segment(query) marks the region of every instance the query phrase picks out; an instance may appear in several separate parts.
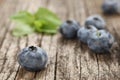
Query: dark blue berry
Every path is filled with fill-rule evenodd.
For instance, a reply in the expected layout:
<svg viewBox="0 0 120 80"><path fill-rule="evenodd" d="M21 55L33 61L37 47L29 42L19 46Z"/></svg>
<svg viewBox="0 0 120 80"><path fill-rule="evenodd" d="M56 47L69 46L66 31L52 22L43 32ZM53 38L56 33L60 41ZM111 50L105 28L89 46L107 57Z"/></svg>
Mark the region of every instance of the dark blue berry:
<svg viewBox="0 0 120 80"><path fill-rule="evenodd" d="M77 36L77 32L80 26L78 22L74 20L69 20L65 21L62 25L61 23L59 30L63 37L68 38L75 38Z"/></svg>
<svg viewBox="0 0 120 80"><path fill-rule="evenodd" d="M94 26L98 29L104 29L105 27L105 22L103 18L101 16L97 15L92 15L94 16L90 16L86 19L85 24L85 26L93 25Z"/></svg>
<svg viewBox="0 0 120 80"><path fill-rule="evenodd" d="M117 6L118 4L116 0L105 0L102 5L102 9L104 13L111 14L119 12L117 10L118 7Z"/></svg>
<svg viewBox="0 0 120 80"><path fill-rule="evenodd" d="M42 49L40 47L30 46L31 47L27 47L21 50L18 55L17 60L18 58L18 63L24 68L29 71L30 71L34 72L39 71L44 68L47 62L48 58L46 52Z"/></svg>
<svg viewBox="0 0 120 80"><path fill-rule="evenodd" d="M97 53L100 53L109 52L110 49L114 41L114 39L112 35L108 32L104 30L99 30L101 31L97 31L91 34L89 39L87 43L88 43L88 47L93 51Z"/></svg>
<svg viewBox="0 0 120 80"><path fill-rule="evenodd" d="M96 27L90 25L88 26L82 27L78 30L77 35L78 38L81 42L86 43L87 43L87 41L89 38L90 34L96 31L97 30Z"/></svg>

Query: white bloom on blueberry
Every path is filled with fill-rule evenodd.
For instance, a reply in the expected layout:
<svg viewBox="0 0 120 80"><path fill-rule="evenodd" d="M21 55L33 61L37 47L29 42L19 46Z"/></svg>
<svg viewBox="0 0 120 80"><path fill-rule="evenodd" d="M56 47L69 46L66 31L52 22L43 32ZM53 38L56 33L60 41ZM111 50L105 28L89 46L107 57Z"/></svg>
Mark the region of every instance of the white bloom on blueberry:
<svg viewBox="0 0 120 80"><path fill-rule="evenodd" d="M88 47L92 50L97 53L101 53L108 52L112 45L114 41L114 37L111 35L113 34L111 34L105 30L101 30L97 31L91 34L89 40L87 41L88 45Z"/></svg>
<svg viewBox="0 0 120 80"><path fill-rule="evenodd" d="M87 39L88 40L90 35L97 30L96 27L95 27L91 25L83 27L82 27L78 30L77 35L78 38L81 42L86 43L87 43Z"/></svg>
<svg viewBox="0 0 120 80"><path fill-rule="evenodd" d="M75 38L77 36L77 32L80 26L78 22L74 20L68 20L66 21L62 24L60 26L59 31L62 35L63 37L68 38Z"/></svg>
<svg viewBox="0 0 120 80"><path fill-rule="evenodd" d="M30 47L27 47L23 49L19 52L18 57L17 55L18 62L23 68L29 71L34 71L32 72L37 71L38 71L44 68L46 64L48 59L47 55L45 51L39 47L35 46L37 47L33 46L28 46Z"/></svg>
<svg viewBox="0 0 120 80"><path fill-rule="evenodd" d="M90 16L86 19L85 24L85 26L93 25L94 26L98 29L104 29L106 24L105 23L104 19L102 17L98 15L94 15Z"/></svg>

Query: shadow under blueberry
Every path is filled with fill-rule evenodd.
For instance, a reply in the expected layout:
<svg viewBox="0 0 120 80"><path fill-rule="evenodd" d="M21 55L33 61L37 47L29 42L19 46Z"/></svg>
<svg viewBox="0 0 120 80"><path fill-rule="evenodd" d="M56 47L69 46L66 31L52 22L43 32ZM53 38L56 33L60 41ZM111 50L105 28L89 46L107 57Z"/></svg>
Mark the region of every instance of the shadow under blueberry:
<svg viewBox="0 0 120 80"><path fill-rule="evenodd" d="M113 28L114 32L113 35L114 33L115 42L113 46L112 47L111 53L115 56L114 57L117 61L120 66L120 36L117 32L115 28Z"/></svg>
<svg viewBox="0 0 120 80"><path fill-rule="evenodd" d="M20 67L19 71L26 72L31 72L32 73L37 72L41 72L45 71L47 67L40 69L42 70L37 71L33 71L27 70L21 67Z"/></svg>
<svg viewBox="0 0 120 80"><path fill-rule="evenodd" d="M75 54L84 54L82 55L86 54L84 53L88 51L88 47L87 44L83 43L78 40L76 40L75 47L74 48Z"/></svg>
<svg viewBox="0 0 120 80"><path fill-rule="evenodd" d="M116 17L120 16L120 14L116 12L117 13L108 13L110 14L106 13L103 12L103 15L107 17Z"/></svg>
<svg viewBox="0 0 120 80"><path fill-rule="evenodd" d="M67 39L69 38L59 37L58 39L58 43L62 45L69 45L67 43L71 44L71 45L75 43L76 43L77 39L78 38Z"/></svg>
<svg viewBox="0 0 120 80"><path fill-rule="evenodd" d="M94 54L96 54L99 61L99 62L103 62L109 66L110 66L112 62L113 64L115 60L115 63L117 61L120 66L120 42L116 41L116 43L115 41L109 52L101 53L94 53L93 51L89 50L90 57L91 56ZM119 40L120 40L120 39L119 38Z"/></svg>
<svg viewBox="0 0 120 80"><path fill-rule="evenodd" d="M118 62L120 66L120 45L119 39L120 41L119 35L116 35L114 32L114 36L117 43L118 41L117 45L118 43L119 47L115 48L117 47L115 47L111 49L110 50L110 51L103 53L96 53L89 49L87 45L87 44L84 43L80 41L76 38L70 39L68 39L61 37L58 38L58 43L61 45L70 45L68 44L73 45L75 45L75 49L76 47L75 51L76 50L80 49L80 53L79 54L83 54L84 56L86 51L87 51L89 55L90 59L95 60L96 58L97 57L99 61L99 62L103 62L107 64L108 65L110 65L113 61L115 58ZM75 53L77 54L79 53Z"/></svg>
<svg viewBox="0 0 120 80"><path fill-rule="evenodd" d="M67 47L68 46L75 46L71 48L74 48L74 54L78 55L79 54L83 54L84 55L87 50L88 52L88 48L87 44L80 42L77 38L69 39L68 39L61 37L58 38L58 43L61 45L63 45Z"/></svg>
<svg viewBox="0 0 120 80"><path fill-rule="evenodd" d="M96 53L89 49L88 51L89 53L90 58L94 60L96 59L100 62L103 62L109 66L112 62L113 60L112 53L111 52L101 53Z"/></svg>
<svg viewBox="0 0 120 80"><path fill-rule="evenodd" d="M88 51L88 47L87 44L84 43L79 41L79 45L83 54L84 53L87 51Z"/></svg>
<svg viewBox="0 0 120 80"><path fill-rule="evenodd" d="M116 54L115 58L117 59L119 66L120 64L120 42L116 43L119 45L117 46L113 49L113 53ZM120 39L119 38L119 40L120 40Z"/></svg>

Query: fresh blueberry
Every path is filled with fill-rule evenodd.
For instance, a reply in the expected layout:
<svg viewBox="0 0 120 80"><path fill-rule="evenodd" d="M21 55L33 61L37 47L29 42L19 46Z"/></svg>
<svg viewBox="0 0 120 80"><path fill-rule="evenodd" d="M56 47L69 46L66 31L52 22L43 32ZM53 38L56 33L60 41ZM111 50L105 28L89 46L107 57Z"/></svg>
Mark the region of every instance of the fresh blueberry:
<svg viewBox="0 0 120 80"><path fill-rule="evenodd" d="M92 25L96 27L98 29L104 29L105 27L105 22L103 18L101 16L97 15L92 15L94 16L90 16L86 19L85 24L85 26Z"/></svg>
<svg viewBox="0 0 120 80"><path fill-rule="evenodd" d="M67 20L67 21L60 25L60 26L59 30L63 37L68 38L75 38L77 36L77 32L80 26L78 22L74 20Z"/></svg>
<svg viewBox="0 0 120 80"><path fill-rule="evenodd" d="M118 4L116 0L105 0L102 5L102 9L104 13L110 14L117 13L117 6Z"/></svg>
<svg viewBox="0 0 120 80"><path fill-rule="evenodd" d="M22 67L29 71L35 72L40 70L44 68L46 64L48 59L47 55L45 51L39 47L35 46L37 47L33 46L29 46L31 47L27 47L23 49L19 52L18 57L17 55L18 62Z"/></svg>
<svg viewBox="0 0 120 80"><path fill-rule="evenodd" d="M95 27L91 25L83 27L82 27L78 30L77 35L78 38L81 42L86 43L87 43L88 38L89 40L89 35L97 30L96 27Z"/></svg>
<svg viewBox="0 0 120 80"><path fill-rule="evenodd" d="M112 35L108 32L104 30L101 30L97 31L91 34L89 39L87 43L88 43L88 47L92 50L97 53L100 53L109 52L109 50L111 47L114 41L114 39Z"/></svg>

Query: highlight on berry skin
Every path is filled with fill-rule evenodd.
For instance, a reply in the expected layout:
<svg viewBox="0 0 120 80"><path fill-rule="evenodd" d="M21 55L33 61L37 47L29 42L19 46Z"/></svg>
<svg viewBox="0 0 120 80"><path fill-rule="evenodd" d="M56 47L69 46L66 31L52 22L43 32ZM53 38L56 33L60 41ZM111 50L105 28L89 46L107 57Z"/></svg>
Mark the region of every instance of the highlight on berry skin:
<svg viewBox="0 0 120 80"><path fill-rule="evenodd" d="M106 24L103 18L99 15L90 15L90 17L89 15L85 21L84 25L87 26L92 25L98 29L100 30L101 29L105 29Z"/></svg>
<svg viewBox="0 0 120 80"><path fill-rule="evenodd" d="M88 40L90 35L97 30L97 28L91 25L87 25L89 26L84 26L79 29L77 33L77 38L82 42L87 44L87 40Z"/></svg>

